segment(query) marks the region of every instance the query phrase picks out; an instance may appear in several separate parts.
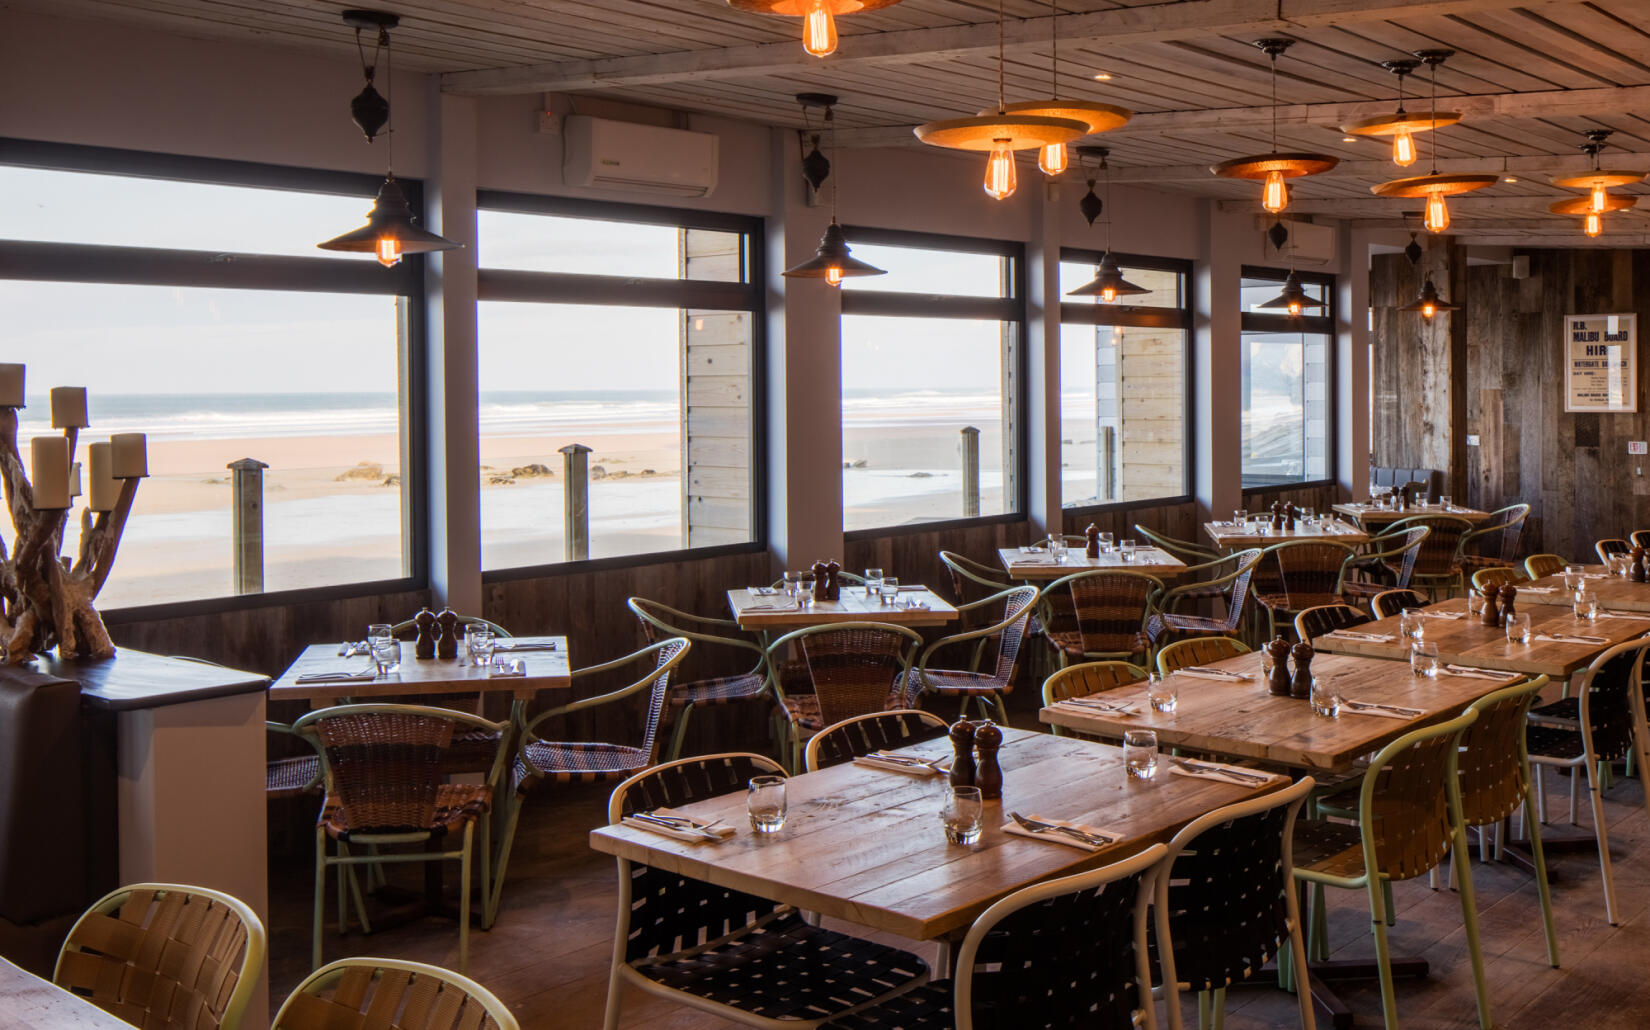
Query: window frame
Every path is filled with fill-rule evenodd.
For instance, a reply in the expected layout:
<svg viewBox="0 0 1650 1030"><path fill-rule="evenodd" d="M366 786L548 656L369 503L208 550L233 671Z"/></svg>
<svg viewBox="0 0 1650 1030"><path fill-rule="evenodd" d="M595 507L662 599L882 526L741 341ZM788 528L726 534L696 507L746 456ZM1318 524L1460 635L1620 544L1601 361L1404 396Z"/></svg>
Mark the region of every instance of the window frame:
<svg viewBox="0 0 1650 1030"><path fill-rule="evenodd" d="M1320 315L1295 315L1240 311L1240 347L1244 333L1257 332L1323 335L1328 339L1325 361L1326 404L1328 414L1326 440L1326 477L1242 488L1246 491L1285 490L1336 485L1339 475L1337 443L1340 431L1340 416L1337 385L1338 381L1336 318L1337 276L1329 273L1303 271L1296 269L1294 273L1303 285L1316 285L1324 288L1325 305ZM1240 270L1240 280L1253 279L1277 283L1280 290L1291 270L1243 264Z"/></svg>
<svg viewBox="0 0 1650 1030"><path fill-rule="evenodd" d="M1121 304L1081 304L1060 299L1060 325L1070 324L1132 328L1181 329L1185 334L1183 356L1183 460L1185 492L1177 496L1113 501L1105 504L1065 507L1062 478L1061 516L1077 519L1137 509L1143 506L1170 506L1195 501L1197 412L1192 400L1195 395L1195 364L1192 359L1194 319L1195 264L1192 260L1113 252L1112 256L1122 268L1138 268L1178 273L1181 278L1181 302L1178 308L1150 307ZM1105 251L1086 248L1061 247L1058 260L1098 264Z"/></svg>
<svg viewBox="0 0 1650 1030"><path fill-rule="evenodd" d="M394 268L352 258L283 256L236 252L0 239L0 280L366 294L399 298L404 320L402 428L408 460L402 542L409 575L390 579L98 609L109 626L423 590L429 586L429 558L427 340L424 254L409 254ZM369 204L383 182L379 175L167 153L0 137L0 165L56 171L359 197ZM423 181L397 177L414 211L423 211Z"/></svg>
<svg viewBox="0 0 1650 1030"><path fill-rule="evenodd" d="M843 226L848 242L995 256L1009 261L1003 283L1009 296L997 298L918 292L841 290L841 315L994 320L1015 325L1015 345L1009 368L1014 380L1006 390L1012 408L1011 436L1005 435L1005 445L1015 446L1015 488L1011 512L842 531L845 542L1027 521L1029 462L1026 425L1028 408L1027 375L1027 277L1026 246L1022 241L990 239L851 225Z"/></svg>
<svg viewBox="0 0 1650 1030"><path fill-rule="evenodd" d="M482 583L489 584L650 566L665 563L764 552L768 550L767 443L764 431L767 407L767 311L765 222L759 217L672 207L499 190L477 190L476 210L656 225L742 234L743 283L489 268L477 268L477 301L749 311L751 315L751 539L746 542L480 570Z"/></svg>

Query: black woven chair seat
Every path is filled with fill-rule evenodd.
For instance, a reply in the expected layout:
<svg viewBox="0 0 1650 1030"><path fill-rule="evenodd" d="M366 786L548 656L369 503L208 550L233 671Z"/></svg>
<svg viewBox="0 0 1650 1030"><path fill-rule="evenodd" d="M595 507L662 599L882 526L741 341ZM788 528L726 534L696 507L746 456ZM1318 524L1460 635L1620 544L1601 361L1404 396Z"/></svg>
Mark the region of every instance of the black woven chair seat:
<svg viewBox="0 0 1650 1030"><path fill-rule="evenodd" d="M1532 758L1541 757L1564 760L1580 758L1584 753L1584 743L1581 733L1577 730L1531 724L1526 727L1526 744L1528 753Z"/></svg>
<svg viewBox="0 0 1650 1030"><path fill-rule="evenodd" d="M672 686L667 702L673 707L726 705L755 699L762 695L766 687L766 677L755 672L736 675L718 677Z"/></svg>
<svg viewBox="0 0 1650 1030"><path fill-rule="evenodd" d="M1573 723L1578 722L1580 713L1578 696L1561 699L1532 708L1529 714L1533 718L1553 720L1562 720Z"/></svg>
<svg viewBox="0 0 1650 1030"><path fill-rule="evenodd" d="M312 755L285 758L268 761L266 769L266 792L276 796L300 794L316 782L320 774L320 756Z"/></svg>
<svg viewBox="0 0 1650 1030"><path fill-rule="evenodd" d="M1227 634L1231 632L1224 617L1219 618L1177 613L1157 613L1149 617L1146 628L1147 637L1154 642L1166 631L1189 634L1206 633Z"/></svg>
<svg viewBox="0 0 1650 1030"><path fill-rule="evenodd" d="M1365 867L1360 831L1357 826L1338 822L1301 820L1296 822L1293 840L1293 868L1313 870L1339 876L1354 877L1363 875Z"/></svg>
<svg viewBox="0 0 1650 1030"><path fill-rule="evenodd" d="M882 1002L823 1024L821 1030L939 1030L955 1027L954 990L951 980L933 981Z"/></svg>
<svg viewBox="0 0 1650 1030"><path fill-rule="evenodd" d="M532 741L525 746L527 754L548 779L558 783L591 783L622 780L651 765L647 750L628 746L606 743ZM519 791L534 774L518 755L513 770L513 782Z"/></svg>
<svg viewBox="0 0 1650 1030"><path fill-rule="evenodd" d="M786 717L799 728L810 731L819 731L825 726L818 695L810 693L805 694L791 693L785 696L781 706ZM915 699L908 698L904 689L896 684L887 697L883 710L890 711L910 707Z"/></svg>
<svg viewBox="0 0 1650 1030"><path fill-rule="evenodd" d="M637 963L634 967L641 975L664 986L770 1019L819 1020L920 982L927 975L927 964L909 952L808 925L797 913L791 913L723 944L687 956Z"/></svg>
<svg viewBox="0 0 1650 1030"><path fill-rule="evenodd" d="M956 696L980 696L998 693L1007 694L1012 691L1012 684L1003 685L994 672L975 672L964 670L928 669L920 679L912 672L913 686L920 689L907 692L908 697L917 697L923 687L932 693Z"/></svg>

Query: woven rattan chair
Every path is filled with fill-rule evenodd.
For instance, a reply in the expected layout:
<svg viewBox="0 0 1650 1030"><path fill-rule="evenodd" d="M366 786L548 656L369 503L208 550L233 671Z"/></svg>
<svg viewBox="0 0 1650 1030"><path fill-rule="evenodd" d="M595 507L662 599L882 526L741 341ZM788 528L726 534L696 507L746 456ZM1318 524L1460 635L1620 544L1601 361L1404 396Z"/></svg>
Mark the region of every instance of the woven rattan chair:
<svg viewBox="0 0 1650 1030"><path fill-rule="evenodd" d="M501 746L483 783L445 783L446 760L456 738L465 730L482 730L502 740L506 727L463 712L413 705L365 704L337 706L310 712L298 720L293 728L315 740L322 754L326 796L316 830L316 871L311 968L321 966L326 870L340 865L338 892L340 932L347 932L348 920L344 894L347 881L359 909L361 901L350 866L394 862L460 861L459 967L467 968L471 872L477 823L480 827L481 886L485 898L488 881L490 815L504 756ZM385 846L445 844L454 836L460 837L456 849L386 854ZM351 855L351 844L366 844L370 854ZM329 854L328 841L335 843L337 854Z"/></svg>
<svg viewBox="0 0 1650 1030"><path fill-rule="evenodd" d="M826 1030L984 1030L1012 1027L1082 1027L1086 1030L1155 1030L1146 926L1154 869L1167 850L1159 843L1131 857L1094 870L1021 889L988 908L972 925L958 952L955 979L936 981L825 1024Z"/></svg>
<svg viewBox="0 0 1650 1030"><path fill-rule="evenodd" d="M1536 819L1546 821L1543 768L1569 768L1571 777L1570 823L1576 823L1575 790L1584 769L1586 777L1603 882L1607 920L1616 926L1618 914L1602 793L1607 764L1630 755L1643 732L1642 667L1650 640L1641 638L1611 647L1596 657L1576 682L1576 696L1534 709L1526 735L1527 754L1535 775ZM1570 725L1557 724L1554 720L1573 720Z"/></svg>
<svg viewBox="0 0 1650 1030"><path fill-rule="evenodd" d="M1299 640L1309 643L1318 636L1370 622L1369 616L1358 609L1346 604L1317 605L1297 613L1294 621L1295 631Z"/></svg>
<svg viewBox="0 0 1650 1030"><path fill-rule="evenodd" d="M1180 668L1217 662L1243 654L1250 653L1250 648L1239 640L1228 637L1202 637L1183 640L1169 644L1158 653L1156 663L1159 672L1166 675Z"/></svg>
<svg viewBox="0 0 1650 1030"><path fill-rule="evenodd" d="M1479 569L1472 573L1470 583L1474 591L1481 594L1491 585L1498 587L1521 581L1518 571L1513 568L1496 566Z"/></svg>
<svg viewBox="0 0 1650 1030"><path fill-rule="evenodd" d="M237 1030L243 1023L265 962L267 938L263 924L247 904L229 895L202 887L142 882L117 889L93 904L71 928L56 961L53 982L130 1024L155 1030ZM4 1004L0 1004L0 1024L9 1025ZM250 1022L261 1026L262 1014Z"/></svg>
<svg viewBox="0 0 1650 1030"><path fill-rule="evenodd" d="M519 1030L519 1023L499 999L475 981L439 967L416 962L383 958L349 958L336 961L310 974L285 1000L272 1023L272 1030Z"/></svg>
<svg viewBox="0 0 1650 1030"><path fill-rule="evenodd" d="M805 769L810 772L844 763L879 750L896 750L945 735L949 726L944 720L930 712L913 709L907 709L857 716L829 726L812 737L805 750Z"/></svg>
<svg viewBox="0 0 1650 1030"><path fill-rule="evenodd" d="M1013 677L1022 642L1040 592L1035 586L1019 586L962 607L994 610L1001 604L1003 618L994 624L974 630L940 638L923 649L912 672L905 695L909 707L931 698L938 700L955 699L960 703L959 716L966 716L970 699L977 703L983 716L990 718L994 708L999 719L1006 721L1002 697L1012 691ZM938 653L954 646L983 639L995 639L996 663L990 671L933 668L930 664Z"/></svg>
<svg viewBox="0 0 1650 1030"><path fill-rule="evenodd" d="M1397 616L1405 609L1426 607L1428 601L1414 590L1406 589L1393 589L1376 594L1370 601L1371 614L1376 619L1383 619Z"/></svg>
<svg viewBox="0 0 1650 1030"><path fill-rule="evenodd" d="M1063 668L1050 675L1043 684L1042 696L1045 707L1065 699L1089 696L1145 680L1149 676L1146 668L1129 662L1113 660L1081 663ZM1069 735L1063 727L1056 725L1050 727L1055 736Z"/></svg>
<svg viewBox="0 0 1650 1030"><path fill-rule="evenodd" d="M1222 1026L1226 987L1255 975L1266 962L1288 948L1295 970L1306 970L1305 937L1292 878L1293 831L1300 808L1316 784L1309 775L1281 791L1217 809L1188 823L1171 839L1155 879L1155 950L1165 989L1170 1030L1182 1027L1178 993L1182 988L1199 993L1199 1013L1213 1011L1213 1025ZM1314 1030L1311 992L1297 989L1303 1030Z"/></svg>
<svg viewBox="0 0 1650 1030"><path fill-rule="evenodd" d="M1601 563L1608 565L1611 555L1630 553L1631 545L1625 540L1617 538L1607 538L1595 541L1595 551Z"/></svg>
<svg viewBox="0 0 1650 1030"><path fill-rule="evenodd" d="M1339 542L1311 540L1292 540L1268 546L1251 580L1251 589L1267 620L1265 639L1270 641L1278 634L1280 621L1285 627L1291 625L1296 614L1309 607L1343 603L1342 590L1345 566L1355 556L1353 548Z"/></svg>
<svg viewBox="0 0 1650 1030"><path fill-rule="evenodd" d="M1295 878L1313 887L1313 943L1319 957L1327 957L1323 889L1325 885L1366 891L1375 939L1386 1028L1397 1030L1396 1003L1388 945L1385 883L1424 876L1453 852L1455 856L1460 899L1481 1027L1491 1030L1491 1021L1466 838L1463 826L1457 757L1463 731L1477 720L1478 714L1470 710L1450 720L1408 732L1375 754L1359 788L1356 825L1324 820L1296 822L1294 844Z"/></svg>
<svg viewBox="0 0 1650 1030"><path fill-rule="evenodd" d="M957 553L943 550L937 554L950 576L954 596L958 605L963 606L994 596L1014 586L1003 569L985 565ZM989 609L983 607L960 610L957 627L964 631L979 629L996 621ZM978 638L969 666L970 670L978 670L988 658L994 642L990 637ZM1034 620L1028 626L1027 633L1041 633L1042 626Z"/></svg>
<svg viewBox="0 0 1650 1030"><path fill-rule="evenodd" d="M1354 604L1390 589L1407 589L1410 585L1421 548L1431 531L1427 526L1416 526L1373 538L1366 546L1366 550L1349 562L1341 594Z"/></svg>
<svg viewBox="0 0 1650 1030"><path fill-rule="evenodd" d="M1189 565L1197 565L1209 563L1219 559L1223 556L1214 548L1201 544L1172 537L1135 522L1133 529L1137 536L1149 541L1153 545L1167 552Z"/></svg>
<svg viewBox="0 0 1650 1030"><path fill-rule="evenodd" d="M1486 567L1516 567L1519 563L1519 553L1522 536L1530 510L1530 504L1517 503L1496 510L1477 526L1463 534L1460 543L1460 563L1465 575Z"/></svg>
<svg viewBox="0 0 1650 1030"><path fill-rule="evenodd" d="M322 781L320 756L307 739L302 743L308 754L273 758L266 760L266 797L271 800L294 797L319 791ZM298 737L291 725L266 720L266 731L279 737Z"/></svg>
<svg viewBox="0 0 1650 1030"><path fill-rule="evenodd" d="M852 622L811 626L785 634L769 645L770 665L794 643L806 666L811 693L789 690L777 683L779 740L789 742L788 756L791 769L800 769L803 744L824 727L858 715L911 707L905 695L914 649L921 644L921 636L906 627L872 622Z"/></svg>
<svg viewBox="0 0 1650 1030"><path fill-rule="evenodd" d="M1045 587L1045 597L1069 597L1074 624L1070 630L1049 628L1047 638L1056 651L1062 668L1072 660L1129 659L1150 654L1150 641L1145 632L1145 624L1164 585L1156 577L1140 572L1107 570L1081 572L1056 579Z"/></svg>
<svg viewBox="0 0 1650 1030"><path fill-rule="evenodd" d="M486 773L505 738L476 728L462 729L447 754L445 769L451 774ZM486 715L484 697L479 691L378 697L374 700L439 708L450 708L479 715ZM461 628L486 627L494 637L509 638L513 635L502 626L478 616L458 615L458 621ZM416 619L408 619L391 626L391 635L400 638L416 632ZM464 649L461 641L459 650L462 657Z"/></svg>
<svg viewBox="0 0 1650 1030"><path fill-rule="evenodd" d="M919 985L927 978L927 964L909 952L811 925L794 909L769 900L618 857L618 918L603 1030L618 1030L623 992L631 986L738 1023L777 1030L807 1028L851 1008ZM721 754L683 759L647 770L618 785L609 799L608 818L613 824L636 812L683 805L744 790L752 776L784 773L772 759L752 754Z"/></svg>
<svg viewBox="0 0 1650 1030"><path fill-rule="evenodd" d="M1459 517L1444 515L1418 515L1394 521L1387 528L1388 533L1424 526L1430 531L1417 554L1410 585L1425 590L1436 600L1438 590L1442 589L1451 597L1463 584L1463 572L1459 558L1462 537L1473 528L1471 523Z"/></svg>
<svg viewBox="0 0 1650 1030"><path fill-rule="evenodd" d="M1222 559L1186 570L1186 575L1194 576L1201 571L1210 571L1212 579L1190 582L1170 588L1159 597L1146 623L1146 633L1152 645L1157 648L1174 636L1236 636L1242 621L1252 573L1264 553L1259 547L1236 552ZM1225 601L1225 614L1219 617L1175 612L1174 608L1182 599L1220 597Z"/></svg>
<svg viewBox="0 0 1650 1030"><path fill-rule="evenodd" d="M660 732L673 672L694 646L685 638L673 637L651 645L622 658L571 672L573 681L625 669L646 670L639 679L623 688L549 709L528 720L517 732L516 754L510 773L509 811L505 831L499 843L496 880L491 885L485 921L490 927L499 905L512 846L527 795L544 786L620 781L653 765L659 760ZM632 744L546 740L542 727L569 714L616 703L645 694L645 714L639 742Z"/></svg>
<svg viewBox="0 0 1650 1030"><path fill-rule="evenodd" d="M1523 563L1523 570L1526 576L1532 580L1541 578L1563 572L1566 566L1570 564L1569 560L1557 554L1544 553L1528 556Z"/></svg>
<svg viewBox="0 0 1650 1030"><path fill-rule="evenodd" d="M696 662L703 660L722 668L742 662L755 662L748 671L689 681L678 677L667 694L668 713L673 715L674 730L666 757L669 761L679 757L690 717L697 708L761 703L768 695L767 653L761 644L743 634L734 620L689 614L639 597L630 597L626 604L638 619L646 642L653 645L671 637L686 638L693 643Z"/></svg>

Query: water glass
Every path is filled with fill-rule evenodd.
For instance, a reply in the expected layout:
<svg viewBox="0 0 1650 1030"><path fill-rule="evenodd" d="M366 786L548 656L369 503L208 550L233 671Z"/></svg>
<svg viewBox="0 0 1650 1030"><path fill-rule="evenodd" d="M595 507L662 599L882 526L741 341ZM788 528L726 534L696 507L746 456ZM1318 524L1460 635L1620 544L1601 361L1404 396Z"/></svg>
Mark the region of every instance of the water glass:
<svg viewBox="0 0 1650 1030"><path fill-rule="evenodd" d="M1100 553L1105 554L1111 553L1114 548L1114 534L1107 532L1101 532L1098 536L1098 544Z"/></svg>
<svg viewBox="0 0 1650 1030"><path fill-rule="evenodd" d="M1531 639L1531 616L1526 613L1519 613L1507 618L1505 630L1506 639L1509 643L1522 644L1529 644Z"/></svg>
<svg viewBox="0 0 1650 1030"><path fill-rule="evenodd" d="M1244 509L1235 509L1233 513L1233 526L1240 527L1246 526L1248 519L1248 512Z"/></svg>
<svg viewBox="0 0 1650 1030"><path fill-rule="evenodd" d="M1311 525L1315 523L1315 510L1311 507L1302 507L1299 509L1301 521L1305 525Z"/></svg>
<svg viewBox="0 0 1650 1030"><path fill-rule="evenodd" d="M878 596L884 571L880 568L868 568L864 570L865 590L866 598L872 598Z"/></svg>
<svg viewBox="0 0 1650 1030"><path fill-rule="evenodd" d="M465 637L466 650L471 664L478 666L488 666L495 649L495 642L490 628L482 625L468 626Z"/></svg>
<svg viewBox="0 0 1650 1030"><path fill-rule="evenodd" d="M1450 495L1441 495L1439 499L1439 503L1441 507L1447 510L1453 508L1453 497Z"/></svg>
<svg viewBox="0 0 1650 1030"><path fill-rule="evenodd" d="M1051 556L1056 563L1063 563L1065 559L1065 544L1063 538L1057 535L1050 535L1047 540L1047 547Z"/></svg>
<svg viewBox="0 0 1650 1030"><path fill-rule="evenodd" d="M879 595L880 603L884 606L892 606L898 598L899 588L899 581L896 577L884 576L879 582Z"/></svg>
<svg viewBox="0 0 1650 1030"><path fill-rule="evenodd" d="M1312 711L1318 715L1331 718L1338 717L1341 699L1329 680L1320 681L1313 677L1310 688L1309 701Z"/></svg>
<svg viewBox="0 0 1650 1030"><path fill-rule="evenodd" d="M1585 584L1585 566L1578 564L1570 564L1565 566L1564 573L1564 580L1566 587L1572 591L1580 589Z"/></svg>
<svg viewBox="0 0 1650 1030"><path fill-rule="evenodd" d="M1406 638L1417 642L1423 639L1425 632L1425 618L1420 609L1403 609L1400 619L1400 627L1402 635Z"/></svg>
<svg viewBox="0 0 1650 1030"><path fill-rule="evenodd" d="M783 776L766 775L754 777L748 782L747 809L752 829L760 833L773 833L782 828L785 822L787 813L786 780Z"/></svg>
<svg viewBox="0 0 1650 1030"><path fill-rule="evenodd" d="M368 626L367 637L369 652L372 656L379 675L386 675L397 670L400 663L399 643L394 638L391 624L372 624Z"/></svg>
<svg viewBox="0 0 1650 1030"><path fill-rule="evenodd" d="M1118 543L1121 561L1125 563L1133 563L1136 547L1136 541L1132 538L1124 538Z"/></svg>
<svg viewBox="0 0 1650 1030"><path fill-rule="evenodd" d="M1596 595L1592 592L1584 589L1576 590L1574 605L1574 614L1577 619L1591 620L1596 619L1598 612L1598 603Z"/></svg>
<svg viewBox="0 0 1650 1030"><path fill-rule="evenodd" d="M1412 673L1419 676L1436 677L1440 668L1439 653L1437 644L1420 641L1416 641L1412 646L1410 658L1411 662Z"/></svg>
<svg viewBox="0 0 1650 1030"><path fill-rule="evenodd" d="M798 594L801 572L787 571L783 573L783 588L786 596L794 599Z"/></svg>
<svg viewBox="0 0 1650 1030"><path fill-rule="evenodd" d="M1172 678L1166 678L1161 672L1152 671L1148 678L1148 698L1150 706L1153 710L1161 712L1174 712L1177 706L1178 690L1176 681Z"/></svg>
<svg viewBox="0 0 1650 1030"><path fill-rule="evenodd" d="M1469 589L1466 594L1466 611L1469 619L1475 619L1482 616L1485 600L1483 594L1475 589Z"/></svg>
<svg viewBox="0 0 1650 1030"><path fill-rule="evenodd" d="M1152 779L1157 771L1158 741L1155 732L1148 730L1129 730L1124 733L1123 755L1126 774L1128 778L1139 779Z"/></svg>
<svg viewBox="0 0 1650 1030"><path fill-rule="evenodd" d="M803 571L798 573L797 588L797 595L802 609L812 608L815 598L816 577L812 571Z"/></svg>
<svg viewBox="0 0 1650 1030"><path fill-rule="evenodd" d="M1611 575L1625 578L1629 570L1630 559L1627 555L1612 553L1607 555L1608 568Z"/></svg>
<svg viewBox="0 0 1650 1030"><path fill-rule="evenodd" d="M980 839L982 828L983 800L979 787L956 786L945 788L939 817L948 843L968 845L976 843Z"/></svg>

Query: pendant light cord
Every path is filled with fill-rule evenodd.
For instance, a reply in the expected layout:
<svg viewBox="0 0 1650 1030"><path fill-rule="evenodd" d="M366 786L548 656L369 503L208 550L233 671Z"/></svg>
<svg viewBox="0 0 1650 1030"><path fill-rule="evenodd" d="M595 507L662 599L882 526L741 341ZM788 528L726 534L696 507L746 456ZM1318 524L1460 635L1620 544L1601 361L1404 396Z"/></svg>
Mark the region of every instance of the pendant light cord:
<svg viewBox="0 0 1650 1030"><path fill-rule="evenodd" d="M829 124L830 134L830 161L832 173L829 177L832 191L831 196L831 220L834 225L836 221L838 189L838 180L840 176L840 169L838 162L837 130L834 119L834 109L827 104L823 121Z"/></svg>
<svg viewBox="0 0 1650 1030"><path fill-rule="evenodd" d="M1050 99L1059 97L1058 74L1058 32L1057 28L1058 0L1050 0L1051 58L1051 86Z"/></svg>
<svg viewBox="0 0 1650 1030"><path fill-rule="evenodd" d="M998 21L999 35L999 53L998 57L999 83L999 115L1006 114L1005 68L1004 15L1004 0L999 0L999 17Z"/></svg>
<svg viewBox="0 0 1650 1030"><path fill-rule="evenodd" d="M1278 54L1275 52L1269 55L1271 59L1271 82L1272 88L1271 121L1271 148L1273 152L1277 153L1277 66Z"/></svg>
<svg viewBox="0 0 1650 1030"><path fill-rule="evenodd" d="M1436 110L1436 73L1438 65L1438 61L1434 61L1430 63L1431 73L1431 89L1429 131L1429 136L1431 159L1431 174L1437 175Z"/></svg>
<svg viewBox="0 0 1650 1030"><path fill-rule="evenodd" d="M394 114L393 99L393 55L388 30L380 27L378 43L384 54L386 69L386 105L388 109L388 115L385 133L387 144L386 165L388 174L393 178L393 145L394 137L393 118Z"/></svg>

